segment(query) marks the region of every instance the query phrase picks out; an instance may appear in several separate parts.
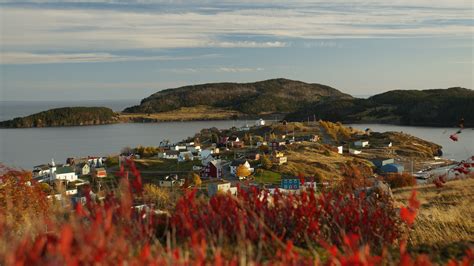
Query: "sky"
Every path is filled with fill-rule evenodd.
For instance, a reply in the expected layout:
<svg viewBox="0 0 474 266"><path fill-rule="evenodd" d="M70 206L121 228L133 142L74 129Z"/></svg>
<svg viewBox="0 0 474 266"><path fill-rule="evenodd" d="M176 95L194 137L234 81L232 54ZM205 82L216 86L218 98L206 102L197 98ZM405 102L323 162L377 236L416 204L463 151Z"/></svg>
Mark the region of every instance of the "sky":
<svg viewBox="0 0 474 266"><path fill-rule="evenodd" d="M346 0L306 1L250 0L246 1L216 0L130 0L61 1L49 0L23 0L10 1L0 0L0 100L58 100L141 99L159 90L187 85L214 82L251 82L274 78L286 78L328 85L355 96L371 95L393 89L426 89L456 87L473 88L474 9L472 0Z"/></svg>

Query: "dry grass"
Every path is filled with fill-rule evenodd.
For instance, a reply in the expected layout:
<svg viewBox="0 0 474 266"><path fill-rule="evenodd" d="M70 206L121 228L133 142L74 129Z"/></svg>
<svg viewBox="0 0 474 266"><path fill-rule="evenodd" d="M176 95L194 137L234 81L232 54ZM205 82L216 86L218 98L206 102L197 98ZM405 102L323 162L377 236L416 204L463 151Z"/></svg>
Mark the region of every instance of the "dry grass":
<svg viewBox="0 0 474 266"><path fill-rule="evenodd" d="M207 106L198 106L194 107L183 107L177 110L173 111L157 113L145 114L120 113L120 120L124 122L128 122L133 121L137 122L142 121L154 122L155 121L177 121L200 120L212 120L229 119L236 116L241 116L242 113L232 110Z"/></svg>
<svg viewBox="0 0 474 266"><path fill-rule="evenodd" d="M432 185L420 186L416 188L418 192L418 198L422 204L412 232L410 232L410 244L414 247L419 247L421 246L430 247L430 253L434 250L441 249L461 243L466 244L474 244L474 207L472 204L474 197L474 179L459 180L448 182L443 188L439 189ZM394 195L397 200L406 203L411 192L412 188L398 189L394 191Z"/></svg>
<svg viewBox="0 0 474 266"><path fill-rule="evenodd" d="M307 144L303 145L295 145L290 149L286 151L288 162L289 163L279 166L278 171L279 172L296 175L300 173L307 175L315 175L319 177L323 180L332 180L336 179L338 180L342 179L341 165L345 165L347 162L352 160L354 158L343 156L335 152L325 148L323 145L317 144Z"/></svg>

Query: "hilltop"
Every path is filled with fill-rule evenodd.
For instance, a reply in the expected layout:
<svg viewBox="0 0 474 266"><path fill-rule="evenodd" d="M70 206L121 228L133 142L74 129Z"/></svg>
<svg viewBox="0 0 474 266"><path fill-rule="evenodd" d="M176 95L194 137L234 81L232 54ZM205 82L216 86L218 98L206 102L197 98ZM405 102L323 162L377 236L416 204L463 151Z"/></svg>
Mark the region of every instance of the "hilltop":
<svg viewBox="0 0 474 266"><path fill-rule="evenodd" d="M456 87L456 88L424 90L395 90L375 95L367 99L348 98L340 99L330 99L326 101L313 104L308 106L304 106L294 113L287 115L286 119L292 121L301 121L314 116L320 119L332 121L339 121L345 123L384 123L417 126L457 126L461 118L464 118L464 126L469 127L474 127L474 91L469 89Z"/></svg>
<svg viewBox="0 0 474 266"><path fill-rule="evenodd" d="M232 111L235 111L243 115L257 115L275 113L288 113L296 111L302 106L319 102L331 99L352 99L352 96L341 92L331 87L319 84L312 84L280 78L250 83L214 83L186 86L178 88L162 90L142 100L139 105L124 109L124 113L155 113L173 111L185 107L207 106L215 108L221 108Z"/></svg>
<svg viewBox="0 0 474 266"><path fill-rule="evenodd" d="M95 125L115 123L118 121L117 116L111 109L104 107L66 107L62 108L57 108L41 112L20 118L15 118L11 120L0 122L0 127L9 128L20 128L43 127L70 126Z"/></svg>

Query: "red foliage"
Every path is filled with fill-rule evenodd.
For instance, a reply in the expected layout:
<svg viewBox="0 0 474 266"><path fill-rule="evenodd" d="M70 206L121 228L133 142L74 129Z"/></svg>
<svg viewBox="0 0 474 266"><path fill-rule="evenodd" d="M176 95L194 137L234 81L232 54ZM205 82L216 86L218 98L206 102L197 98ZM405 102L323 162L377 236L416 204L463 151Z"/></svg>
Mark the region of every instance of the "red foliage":
<svg viewBox="0 0 474 266"><path fill-rule="evenodd" d="M156 214L152 211L139 211L132 208L132 201L140 192L140 179L133 170L134 178L131 187L127 181L128 173L123 168L120 174L124 177L121 191L110 193L101 203L89 199L85 206L77 205L75 212L67 213L37 223L46 226L48 230L41 230L34 234L18 235L9 239L9 225L0 222L0 239L9 244L0 250L0 264L5 265L88 265L92 264L115 265L238 265L245 259L246 263L258 265L263 262L273 265L319 265L320 261L299 250L317 245L324 247L328 256L326 265L379 265L386 259L385 255L374 255L370 246L390 245L400 237L398 220L390 201L382 199L376 201L336 191L315 196L311 191L295 195L270 194L255 190L247 192L241 190L238 197L219 194L209 200L198 198L195 191L189 191L180 199L170 217ZM429 264L427 256L412 258L406 251L403 242L400 251L400 265ZM408 218L402 213L402 219L412 225L419 203L414 192L409 201ZM241 255L248 245L263 250L261 256L253 254ZM470 251L459 265L471 265L474 259ZM161 240L158 228L164 228L162 234L177 236Z"/></svg>
<svg viewBox="0 0 474 266"><path fill-rule="evenodd" d="M402 220L409 226L413 225L415 219L420 205L420 203L416 198L417 191L413 190L409 200L409 204L408 207L402 207L400 210L400 215Z"/></svg>

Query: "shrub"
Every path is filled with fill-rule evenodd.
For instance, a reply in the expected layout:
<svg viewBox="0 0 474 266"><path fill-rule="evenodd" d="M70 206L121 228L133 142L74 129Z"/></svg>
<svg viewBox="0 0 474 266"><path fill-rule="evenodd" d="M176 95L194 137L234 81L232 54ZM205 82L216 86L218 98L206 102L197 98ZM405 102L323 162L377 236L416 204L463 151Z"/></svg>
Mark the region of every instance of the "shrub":
<svg viewBox="0 0 474 266"><path fill-rule="evenodd" d="M416 184L416 178L413 176L407 173L402 173L404 174L390 174L385 177L385 181L389 184L391 188L398 188L417 185Z"/></svg>

